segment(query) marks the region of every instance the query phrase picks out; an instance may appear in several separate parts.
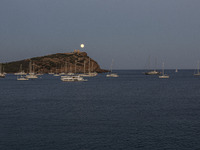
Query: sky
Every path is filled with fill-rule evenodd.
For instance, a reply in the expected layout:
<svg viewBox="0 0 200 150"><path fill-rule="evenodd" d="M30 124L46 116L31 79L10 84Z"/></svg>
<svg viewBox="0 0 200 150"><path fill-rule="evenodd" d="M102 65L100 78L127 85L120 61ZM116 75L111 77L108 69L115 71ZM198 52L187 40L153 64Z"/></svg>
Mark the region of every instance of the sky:
<svg viewBox="0 0 200 150"><path fill-rule="evenodd" d="M192 69L196 68L198 60L200 60L200 0L0 0L0 62L7 62L20 60L40 56L57 53L61 53L72 52L75 48L87 52L90 57L97 61L101 68L108 69L114 59L113 69L148 69L147 66L161 68L164 61L166 69ZM81 43L86 44L83 49L79 48Z"/></svg>

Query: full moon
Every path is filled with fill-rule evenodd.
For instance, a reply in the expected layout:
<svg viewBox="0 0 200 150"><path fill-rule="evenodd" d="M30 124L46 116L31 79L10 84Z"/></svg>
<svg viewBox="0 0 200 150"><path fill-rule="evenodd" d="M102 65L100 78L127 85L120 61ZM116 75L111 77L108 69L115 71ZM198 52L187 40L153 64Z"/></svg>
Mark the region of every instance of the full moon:
<svg viewBox="0 0 200 150"><path fill-rule="evenodd" d="M83 48L84 48L84 44L81 44L80 47Z"/></svg>

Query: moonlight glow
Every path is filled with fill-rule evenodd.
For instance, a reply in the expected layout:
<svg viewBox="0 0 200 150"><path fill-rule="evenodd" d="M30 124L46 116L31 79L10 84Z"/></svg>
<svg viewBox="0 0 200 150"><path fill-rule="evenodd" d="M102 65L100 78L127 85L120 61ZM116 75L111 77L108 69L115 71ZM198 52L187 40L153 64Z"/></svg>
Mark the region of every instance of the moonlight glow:
<svg viewBox="0 0 200 150"><path fill-rule="evenodd" d="M83 48L84 48L84 44L81 44L80 47Z"/></svg>

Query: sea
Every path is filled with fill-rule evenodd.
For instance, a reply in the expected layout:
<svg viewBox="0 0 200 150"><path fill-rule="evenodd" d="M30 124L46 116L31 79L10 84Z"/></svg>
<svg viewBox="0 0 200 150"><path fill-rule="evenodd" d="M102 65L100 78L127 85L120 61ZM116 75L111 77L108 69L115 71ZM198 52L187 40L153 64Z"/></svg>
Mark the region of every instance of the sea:
<svg viewBox="0 0 200 150"><path fill-rule="evenodd" d="M152 76L144 75L144 70L114 70L119 74L119 78L106 78L106 74L100 74L95 77L89 77L87 82L62 82L59 77L55 77L51 75L45 75L41 76L37 79L26 81L17 81L17 77L11 74L7 74L6 78L0 80L0 150L200 150L200 76L193 76L195 70L179 70L176 74L174 70L164 70L171 77L168 79L159 79L158 76Z"/></svg>

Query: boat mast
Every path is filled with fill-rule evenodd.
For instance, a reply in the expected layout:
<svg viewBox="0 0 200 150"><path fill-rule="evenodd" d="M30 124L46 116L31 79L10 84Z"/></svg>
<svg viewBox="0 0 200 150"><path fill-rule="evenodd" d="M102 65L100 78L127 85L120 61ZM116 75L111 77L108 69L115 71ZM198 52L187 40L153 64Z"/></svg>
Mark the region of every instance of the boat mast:
<svg viewBox="0 0 200 150"><path fill-rule="evenodd" d="M75 60L75 75L76 73L76 66L77 60Z"/></svg>
<svg viewBox="0 0 200 150"><path fill-rule="evenodd" d="M157 65L157 58L155 58L155 66L154 71L156 71Z"/></svg>
<svg viewBox="0 0 200 150"><path fill-rule="evenodd" d="M164 75L164 63L163 61L162 69L163 77Z"/></svg>
<svg viewBox="0 0 200 150"><path fill-rule="evenodd" d="M111 74L112 72L112 68L114 60L112 58L111 69Z"/></svg>
<svg viewBox="0 0 200 150"><path fill-rule="evenodd" d="M92 72L94 72L93 63L92 61Z"/></svg>
<svg viewBox="0 0 200 150"><path fill-rule="evenodd" d="M22 63L20 66L20 72L22 72Z"/></svg>
<svg viewBox="0 0 200 150"><path fill-rule="evenodd" d="M29 66L29 74L32 73L32 63L30 59Z"/></svg>
<svg viewBox="0 0 200 150"><path fill-rule="evenodd" d="M70 71L72 74L72 64L70 64Z"/></svg>
<svg viewBox="0 0 200 150"><path fill-rule="evenodd" d="M65 73L67 73L67 62L65 62Z"/></svg>
<svg viewBox="0 0 200 150"><path fill-rule="evenodd" d="M84 75L85 73L85 59L84 61Z"/></svg>
<svg viewBox="0 0 200 150"><path fill-rule="evenodd" d="M33 74L35 71L35 64L33 62Z"/></svg>
<svg viewBox="0 0 200 150"><path fill-rule="evenodd" d="M91 73L90 68L90 57L89 60L89 73Z"/></svg>

